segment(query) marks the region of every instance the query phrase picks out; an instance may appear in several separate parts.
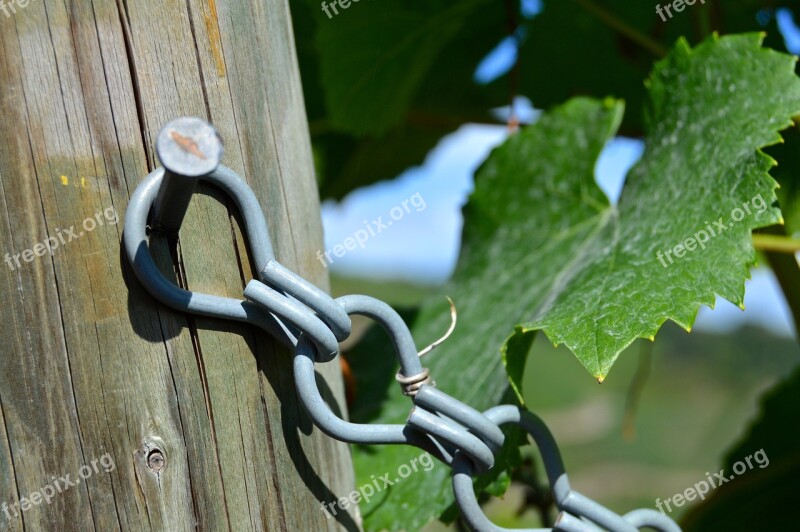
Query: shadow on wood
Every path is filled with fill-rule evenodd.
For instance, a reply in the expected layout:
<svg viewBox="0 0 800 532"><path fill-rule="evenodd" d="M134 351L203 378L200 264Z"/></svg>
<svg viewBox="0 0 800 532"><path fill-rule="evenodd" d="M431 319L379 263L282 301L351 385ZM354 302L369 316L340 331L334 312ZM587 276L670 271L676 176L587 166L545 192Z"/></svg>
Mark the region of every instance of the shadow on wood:
<svg viewBox="0 0 800 532"><path fill-rule="evenodd" d="M311 429L297 402L290 374L290 356L267 336L247 326L189 317L157 305L120 262L121 222L130 193L157 162L152 148L160 127L174 116L195 115L213 122L226 142L225 164L244 176L259 198L268 217L277 256L282 263L324 288L328 280L313 253L322 246L318 199L287 2L115 2L107 1L33 2L12 17L0 17L0 253L11 257L0 278L2 348L0 359L0 529L234 529L357 529L358 516L327 520L319 504L351 491L354 480L348 447ZM158 244L155 255L161 266L192 289L238 298L251 273L239 227L214 193L195 196L182 230L179 256ZM338 404L344 405L339 364L319 366ZM95 466L104 455L114 460L110 471ZM45 501L33 494L49 492L46 487L61 488ZM42 251L50 237L58 238L59 246ZM115 211L118 223L97 215ZM59 480L69 474L73 486Z"/></svg>

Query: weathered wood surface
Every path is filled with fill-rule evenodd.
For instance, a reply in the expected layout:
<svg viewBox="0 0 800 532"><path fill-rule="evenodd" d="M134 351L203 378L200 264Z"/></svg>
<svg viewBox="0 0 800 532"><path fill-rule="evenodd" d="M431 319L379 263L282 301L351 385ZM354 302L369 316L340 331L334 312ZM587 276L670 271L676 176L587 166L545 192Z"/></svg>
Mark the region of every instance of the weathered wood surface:
<svg viewBox="0 0 800 532"><path fill-rule="evenodd" d="M0 266L0 499L1 529L54 530L212 530L356 528L356 516L344 514L328 521L319 505L353 489L349 449L314 430L297 402L290 374L290 356L266 335L245 325L188 317L156 303L139 285L120 253L122 220L130 193L157 162L152 145L161 126L174 116L196 115L214 122L226 142L225 164L247 177L266 209L278 260L323 287L328 280L313 252L321 247L319 207L287 1L112 0L78 1L32 0L9 17L0 12L0 252L12 258ZM238 297L251 274L240 230L216 191L195 197L183 227L179 253L171 255L164 241L152 245L164 272L191 289ZM78 481L81 467L105 456L113 458L114 468L100 466L86 479L23 511L12 505L68 475ZM60 232L66 239L56 250L15 266L13 256ZM344 401L338 363L319 368L340 405ZM102 213L93 231L80 227L85 220L104 212L121 219L116 225ZM84 231L70 242L65 230Z"/></svg>

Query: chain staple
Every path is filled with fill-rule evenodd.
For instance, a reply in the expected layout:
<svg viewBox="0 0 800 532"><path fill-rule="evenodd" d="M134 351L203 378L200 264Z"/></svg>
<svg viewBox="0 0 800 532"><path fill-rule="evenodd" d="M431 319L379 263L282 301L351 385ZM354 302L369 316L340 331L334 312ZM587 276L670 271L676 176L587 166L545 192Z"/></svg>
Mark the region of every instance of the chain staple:
<svg viewBox="0 0 800 532"><path fill-rule="evenodd" d="M212 126L197 118L185 117L169 123L160 134L159 157L170 162L167 170L161 167L145 177L130 199L124 225L123 242L127 259L142 285L160 302L181 312L250 323L272 335L294 351L293 372L298 398L317 427L327 435L341 441L359 444L403 444L422 448L453 469L452 488L464 521L473 531L506 531L490 522L478 505L473 486L473 476L492 469L505 438L500 425L516 424L527 432L538 447L559 514L552 530L568 532L605 530L629 532L648 527L665 532L681 531L672 519L652 509L637 509L622 516L571 489L556 442L543 421L529 411L514 405L497 406L482 413L436 388L428 369L422 366L418 353L426 354L449 335L455 325L455 310L451 303L454 323L443 339L419 353L408 326L390 305L369 296L349 295L335 299L279 263L274 256L269 230L258 199L242 178L221 164L221 141ZM231 198L243 218L248 247L259 278L248 282L241 300L184 290L166 279L155 264L149 250L148 227L176 237L195 187L201 181L218 187ZM339 352L339 343L350 335L352 314L360 314L378 323L386 331L401 367L395 378L412 403L406 424L364 424L348 422L335 414L325 401L316 383L315 364L331 362Z"/></svg>

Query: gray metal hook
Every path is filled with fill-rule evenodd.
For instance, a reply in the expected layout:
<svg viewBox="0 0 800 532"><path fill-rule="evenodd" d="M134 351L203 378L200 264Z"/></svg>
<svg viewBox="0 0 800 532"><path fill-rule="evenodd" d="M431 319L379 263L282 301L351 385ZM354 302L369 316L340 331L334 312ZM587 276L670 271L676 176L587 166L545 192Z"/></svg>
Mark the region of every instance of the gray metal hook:
<svg viewBox="0 0 800 532"><path fill-rule="evenodd" d="M342 441L364 444L406 444L420 447L453 467L453 490L466 523L477 531L500 531L483 514L473 492L473 475L492 468L505 437L499 426L505 423L519 424L532 436L543 457L546 473L560 512L554 530L582 532L604 529L629 532L648 526L666 532L680 531L672 520L654 510L640 509L621 516L571 489L557 446L545 424L532 413L511 405L499 406L482 413L435 388L427 369L422 366L411 332L400 316L388 304L366 296L352 295L334 299L275 260L266 220L255 194L235 172L219 164L222 154L222 143L213 127L197 118L182 118L168 124L159 136L157 150L164 166L149 174L134 192L128 206L123 235L125 251L133 270L146 289L161 302L183 312L250 323L264 329L295 351L294 374L298 397L316 425L326 434ZM181 289L164 277L151 257L147 232L148 220L154 229L176 238L192 196L200 180L218 187L232 198L243 219L250 253L259 278L248 283L242 300ZM317 385L315 363L332 361L339 351L338 343L351 335L350 314L360 314L375 320L388 334L401 368L396 377L413 403L406 424L356 424L340 418L327 405ZM427 352L446 338L449 333L422 352Z"/></svg>
<svg viewBox="0 0 800 532"><path fill-rule="evenodd" d="M291 347L296 343L296 334L260 307L247 301L189 291L179 287L165 278L154 262L150 252L147 234L148 216L157 196L165 173L162 167L147 176L134 192L127 207L123 235L123 244L130 264L140 281L151 294L164 304L183 312L250 323L263 328ZM274 257L266 222L256 199L250 190L232 170L220 165L212 174L206 175L203 179L215 184L227 192L234 200L244 219L251 253L256 264L266 264ZM255 238L255 235L265 235L261 238Z"/></svg>
<svg viewBox="0 0 800 532"><path fill-rule="evenodd" d="M198 181L204 181L218 187L230 197L243 218L248 246L261 279L273 288L274 294L290 301L285 292L317 312L339 342L349 336L351 328L349 317L319 288L292 273L276 261L266 219L256 196L239 175L219 163L222 151L221 142L213 127L199 119L189 117L170 122L159 135L158 154L171 169L159 168L147 176L133 194L127 208L123 236L125 250L134 272L149 292L163 303L180 311L212 317L247 322L263 328L291 348L296 344L297 328L286 325L259 305L247 301L184 290L167 280L156 266L150 253L147 232L148 220L155 227L165 227L176 236ZM338 352L337 341L328 341L326 346L334 352L331 358Z"/></svg>

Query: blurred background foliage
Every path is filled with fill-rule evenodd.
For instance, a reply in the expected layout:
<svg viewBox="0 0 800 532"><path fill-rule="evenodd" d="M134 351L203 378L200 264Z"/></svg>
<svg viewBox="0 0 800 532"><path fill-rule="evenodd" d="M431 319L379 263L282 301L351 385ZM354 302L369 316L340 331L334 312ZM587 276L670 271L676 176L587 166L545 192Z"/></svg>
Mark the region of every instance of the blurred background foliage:
<svg viewBox="0 0 800 532"><path fill-rule="evenodd" d="M329 19L316 0L290 0L320 192L328 213L377 187L396 204L408 195L398 176L408 174L447 141L469 143L461 133L477 124L493 127L494 144L516 127L536 120L536 109L546 109L576 96L619 97L627 103L621 134L635 144L644 134L645 81L652 67L682 35L694 45L712 33L766 32L765 46L786 52L800 53L800 33L795 22L797 2L752 0L698 2L664 22L655 12L657 1L580 0L359 0ZM680 507L673 516L687 515L684 525L690 530L791 529L788 494L800 494L800 447L791 434L798 425L799 377L790 378L800 356L794 327L769 327L778 306L792 308L796 324L800 302L796 257L765 250L759 262L771 266L774 274L761 271L747 287L754 319L734 320L730 311L705 312L710 327L688 334L673 325L664 328L654 344L637 342L623 354L611 377L601 387L590 379L567 349L556 349L540 334L524 376L526 404L548 423L562 449L573 486L615 510L654 506L655 497L668 498L763 446L772 462L769 468L754 470L717 491L707 504ZM334 293L364 293L385 299L414 319L416 305L440 294L446 274L429 276L346 266L360 259L355 251L350 262L333 270ZM349 356L353 373L351 414L355 420L373 420L393 385L394 364L355 349ZM794 235L800 230L800 135L796 127L784 133L785 143L765 150L780 163L771 173L781 184L779 197L786 225L765 232ZM487 501L486 512L501 526L536 526L542 523L542 493L521 467L505 497ZM424 246L447 224L453 249L458 250L459 223L436 224L437 217L428 217L426 227L415 227L415 241L389 232L373 248ZM471 186L431 168L414 178L438 182L441 188L458 191L462 204ZM360 211L351 217L326 215L326 235L349 234L360 228ZM365 528L390 527L380 508L365 508ZM771 283L781 287L781 301L758 292ZM360 475L374 474L374 463L357 461ZM363 336L368 324L358 321L355 337ZM448 526L435 522L426 526L432 530ZM535 452L526 450L536 470ZM430 519L414 520L415 529Z"/></svg>

